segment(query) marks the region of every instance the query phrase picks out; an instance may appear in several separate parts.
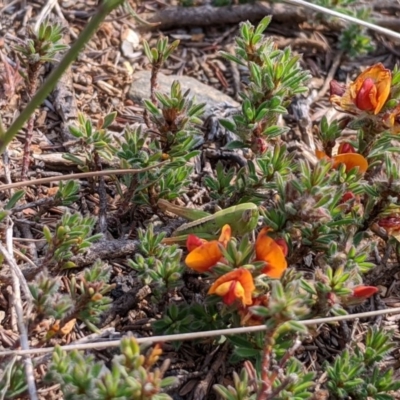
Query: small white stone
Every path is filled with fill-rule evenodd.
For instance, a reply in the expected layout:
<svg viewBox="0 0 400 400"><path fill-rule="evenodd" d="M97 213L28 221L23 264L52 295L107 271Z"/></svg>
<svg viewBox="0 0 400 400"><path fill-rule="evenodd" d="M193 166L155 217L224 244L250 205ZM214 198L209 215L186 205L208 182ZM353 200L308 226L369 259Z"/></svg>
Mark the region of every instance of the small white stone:
<svg viewBox="0 0 400 400"><path fill-rule="evenodd" d="M140 39L137 33L131 29L125 29L123 33L122 34L122 40L131 43L134 49L138 48L138 47L140 43Z"/></svg>

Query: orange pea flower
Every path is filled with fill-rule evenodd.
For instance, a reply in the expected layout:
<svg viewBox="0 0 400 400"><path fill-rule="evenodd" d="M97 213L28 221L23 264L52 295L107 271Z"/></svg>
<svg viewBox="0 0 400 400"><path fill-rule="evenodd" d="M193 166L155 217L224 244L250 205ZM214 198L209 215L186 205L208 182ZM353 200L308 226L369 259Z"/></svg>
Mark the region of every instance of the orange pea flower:
<svg viewBox="0 0 400 400"><path fill-rule="evenodd" d="M353 288L353 292L352 296L358 298L363 298L365 299L370 297L374 294L378 292L380 290L376 287L372 286L365 286L361 285Z"/></svg>
<svg viewBox="0 0 400 400"><path fill-rule="evenodd" d="M341 164L345 164L346 168L346 171L350 171L352 169L356 167L358 167L360 172L363 173L367 172L368 166L368 162L362 155L355 153L347 153L343 154L339 154L333 157L333 168L338 168Z"/></svg>
<svg viewBox="0 0 400 400"><path fill-rule="evenodd" d="M277 242L269 236L268 233L271 229L265 226L259 233L255 244L256 256L256 261L265 261L267 264L262 271L265 274L271 278L279 279L287 268L287 262L285 257L287 254L287 243L282 239L277 239Z"/></svg>
<svg viewBox="0 0 400 400"><path fill-rule="evenodd" d="M222 229L221 234L218 240L207 241L194 235L189 235L186 243L189 253L185 260L186 265L190 268L200 273L204 273L220 261L223 257L220 247L221 244L225 248L231 237L231 229L229 225L225 225Z"/></svg>
<svg viewBox="0 0 400 400"><path fill-rule="evenodd" d="M368 168L368 162L365 157L355 152L353 146L346 142L343 142L339 147L339 154L331 158L327 156L325 152L318 150L317 149L315 153L317 158L321 159L325 158L333 160L332 168L338 168L341 164L345 164L347 172L354 168L358 166L360 173L365 173Z"/></svg>
<svg viewBox="0 0 400 400"><path fill-rule="evenodd" d="M373 286L368 286L360 285L353 288L351 293L347 298L343 299L345 304L349 306L359 305L363 303L366 299L370 297L379 291L379 289L378 288Z"/></svg>
<svg viewBox="0 0 400 400"><path fill-rule="evenodd" d="M242 268L238 268L218 278L210 288L207 294L215 294L222 297L225 304L230 305L236 300L240 300L243 305L251 305L253 301L252 298L252 293L254 292L255 288L252 275L249 270Z"/></svg>
<svg viewBox="0 0 400 400"><path fill-rule="evenodd" d="M373 112L374 115L378 114L382 109L389 97L391 86L391 82L392 78L390 70L385 68L382 63L378 63L363 71L351 84L344 88L335 81L331 83L331 92L330 101L334 104L338 105L345 110L354 111L354 108L362 111Z"/></svg>

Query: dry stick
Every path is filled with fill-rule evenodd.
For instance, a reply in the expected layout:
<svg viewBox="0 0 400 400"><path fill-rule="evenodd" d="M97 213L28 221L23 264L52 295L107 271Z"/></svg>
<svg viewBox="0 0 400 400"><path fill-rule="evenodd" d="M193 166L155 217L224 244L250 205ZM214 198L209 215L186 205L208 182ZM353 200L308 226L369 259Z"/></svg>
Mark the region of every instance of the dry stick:
<svg viewBox="0 0 400 400"><path fill-rule="evenodd" d="M8 148L7 146L2 156L3 160L4 173L7 184L9 184L12 182L11 177L10 169L9 164L9 157ZM14 190L10 190L10 194L9 192L10 197L14 194Z"/></svg>
<svg viewBox="0 0 400 400"><path fill-rule="evenodd" d="M137 338L134 339L140 344L148 343L177 341L201 339L208 337L212 337L230 335L245 334L264 331L268 328L264 325L234 328L178 334ZM390 309L373 311L348 315L344 315L332 317L321 318L299 321L295 322L306 326L336 322L346 320L353 320L357 318L365 318L379 315L390 314L396 314L400 313L400 307ZM105 341L94 343L79 344L60 346L63 351L82 350L118 347L122 340L114 340L112 341ZM54 351L54 347L43 348L24 350L8 350L0 351L0 357L12 355L41 354L49 353Z"/></svg>
<svg viewBox="0 0 400 400"><path fill-rule="evenodd" d="M166 30L164 29L198 26L202 27L216 25L236 24L244 20L258 21L267 15L272 15L274 21L295 24L303 23L315 19L315 14L306 9L309 8L361 25L390 37L400 39L400 34L394 31L400 29L397 18L375 18L376 24L372 24L362 20L322 7L300 0L283 0L306 8L289 6L281 3L270 4L265 2L259 2L248 4L220 7L201 6L199 7L169 7L150 15L145 15L147 21L158 25L146 27L149 29ZM324 25L332 30L341 31L345 26L343 21L333 19L328 21L324 21Z"/></svg>
<svg viewBox="0 0 400 400"><path fill-rule="evenodd" d="M6 232L6 238L7 250L0 243L0 249L11 268L14 306L17 317L17 322L20 334L20 343L23 350L29 351L29 346L27 330L24 321L24 316L21 298L21 284L27 289L27 284L25 279L20 272L16 273L19 269L14 260L13 253L12 228L13 224L10 218L7 219L9 223ZM38 400L34 374L34 370L32 360L28 354L24 358L26 378L30 400ZM33 303L32 301L32 297L29 292L26 299L31 308ZM30 309L27 310L27 315L30 315Z"/></svg>
<svg viewBox="0 0 400 400"><path fill-rule="evenodd" d="M144 172L160 166L164 165L170 161L163 161L163 162L147 167L139 169L123 169L107 170L87 172L81 173L69 174L58 176L45 178L35 179L27 181L17 182L9 184L4 185L0 185L0 191L9 189L35 185L45 184L54 182L59 181L76 179L110 175L119 175L134 174Z"/></svg>
<svg viewBox="0 0 400 400"><path fill-rule="evenodd" d="M50 207L54 206L55 200L55 196L50 196L48 197L42 198L29 203L24 204L15 207L10 210L11 214L16 214L24 210L29 208L40 207Z"/></svg>
<svg viewBox="0 0 400 400"><path fill-rule="evenodd" d="M104 177L99 177L98 187L99 203L98 227L100 233L105 234L107 233L107 197L105 185ZM98 153L95 150L94 160L97 170L101 172L102 168L101 161Z"/></svg>
<svg viewBox="0 0 400 400"><path fill-rule="evenodd" d="M55 6L58 0L48 0L48 1L45 6L43 6L37 18L37 20L34 27L35 32L38 32L39 28L40 25L47 16Z"/></svg>
<svg viewBox="0 0 400 400"><path fill-rule="evenodd" d="M15 0L6 5L1 9L0 10L0 15L6 10L11 7L17 3L18 3L19 0Z"/></svg>
<svg viewBox="0 0 400 400"><path fill-rule="evenodd" d="M3 255L7 263L8 263L13 274L16 275L20 282L23 291L25 296L28 303L32 303L32 296L31 294L25 278L10 252L0 243L0 251ZM12 240L12 235L11 238Z"/></svg>
<svg viewBox="0 0 400 400"><path fill-rule="evenodd" d="M318 101L322 98L324 97L330 86L330 83L334 77L339 66L342 58L343 53L341 50L336 56L332 64L327 76L326 75L325 81L322 87L315 98L313 99L312 103L314 103Z"/></svg>
<svg viewBox="0 0 400 400"><path fill-rule="evenodd" d="M24 145L22 162L21 175L21 179L26 179L30 161L30 150L32 142L33 136L33 132L35 120L35 114L32 114L28 121L26 130L25 141Z"/></svg>
<svg viewBox="0 0 400 400"><path fill-rule="evenodd" d="M212 364L205 378L200 381L196 387L193 394L193 399L204 399L209 391L212 382L215 378L221 366L224 362L229 352L228 342L225 342L221 349L216 354L216 358Z"/></svg>
<svg viewBox="0 0 400 400"><path fill-rule="evenodd" d="M400 39L400 34L381 26L360 19L352 16L348 15L314 4L308 2L304 0L281 0L281 1L299 6L301 6L329 15L340 18L344 20L348 21L375 31L391 37L393 38Z"/></svg>
<svg viewBox="0 0 400 400"><path fill-rule="evenodd" d="M376 0L372 5L374 10L379 12L384 11L390 12L391 14L395 14L396 12L400 12L400 4L397 2L393 2L393 0L386 0L388 1L380 0Z"/></svg>

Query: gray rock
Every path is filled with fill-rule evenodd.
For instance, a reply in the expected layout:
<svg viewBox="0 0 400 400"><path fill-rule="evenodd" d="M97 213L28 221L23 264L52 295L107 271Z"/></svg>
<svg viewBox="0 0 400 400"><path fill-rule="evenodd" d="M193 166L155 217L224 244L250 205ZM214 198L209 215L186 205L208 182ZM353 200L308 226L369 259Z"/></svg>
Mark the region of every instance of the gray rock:
<svg viewBox="0 0 400 400"><path fill-rule="evenodd" d="M183 92L190 88L190 97L196 96L196 103L206 103L206 111L203 117L207 117L212 114L214 109L218 109L220 107L240 107L239 103L229 96L214 88L206 85L194 78L185 76L171 75L166 75L159 73L158 76L158 91L169 95L172 82L175 80L179 80ZM149 99L150 95L150 71L138 71L133 74L133 81L128 96L135 102L141 104L144 99Z"/></svg>

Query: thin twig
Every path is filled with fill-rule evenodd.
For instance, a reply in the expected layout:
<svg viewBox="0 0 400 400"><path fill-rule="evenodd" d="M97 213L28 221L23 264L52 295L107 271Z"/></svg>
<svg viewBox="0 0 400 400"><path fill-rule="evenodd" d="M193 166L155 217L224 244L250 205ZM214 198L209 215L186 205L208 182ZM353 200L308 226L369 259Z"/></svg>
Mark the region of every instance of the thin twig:
<svg viewBox="0 0 400 400"><path fill-rule="evenodd" d="M336 56L332 64L324 83L322 87L315 98L313 99L312 103L314 103L321 99L323 97L324 97L330 86L330 83L334 77L339 66L342 58L343 52L340 51Z"/></svg>
<svg viewBox="0 0 400 400"><path fill-rule="evenodd" d="M42 8L37 18L34 28L35 32L38 32L40 24L47 18L48 14L50 14L51 10L53 9L57 2L57 0L48 0L47 2Z"/></svg>
<svg viewBox="0 0 400 400"><path fill-rule="evenodd" d="M9 158L8 147L7 147L4 152L2 156L3 160L4 173L5 179L8 184L11 184L12 180L11 181L11 176L9 162ZM13 194L13 190L10 190L10 194L9 192L10 198Z"/></svg>
<svg viewBox="0 0 400 400"><path fill-rule="evenodd" d="M136 341L140 344L148 343L177 341L201 339L208 337L212 337L229 335L244 334L265 331L267 327L264 325L255 326L214 330L208 331L177 334L137 338ZM347 320L353 320L357 318L363 318L387 314L400 314L400 307L390 309L373 311L355 314L299 321L295 322L307 326L317 325ZM112 341L104 341L96 343L92 343L60 346L64 351L81 350L118 347L122 340L114 340ZM27 350L10 350L0 351L0 357L12 355L41 354L53 352L55 347L48 347Z"/></svg>
<svg viewBox="0 0 400 400"><path fill-rule="evenodd" d="M35 114L32 114L28 121L26 129L25 140L23 151L22 165L21 170L21 179L24 180L27 178L27 174L29 169L30 161L30 151L33 138L33 133L35 121Z"/></svg>
<svg viewBox="0 0 400 400"><path fill-rule="evenodd" d="M7 251L0 243L2 255L5 257L11 268L13 293L13 304L17 317L17 322L20 334L20 343L23 350L29 351L29 344L27 331L24 320L24 316L21 297L21 285L24 285L27 289L27 284L25 279L21 273L13 258L13 242L12 240L13 232L12 228L13 224L10 218L8 218L8 226L6 232L6 237ZM31 357L28 354L24 356L25 372L30 400L38 400L34 374L34 370ZM27 296L28 304L32 304L31 296ZM13 269L10 264L15 264ZM30 315L30 309L26 314ZM19 275L17 272L18 269Z"/></svg>
<svg viewBox="0 0 400 400"><path fill-rule="evenodd" d="M291 3L289 6L279 2L270 3L270 2L261 1L244 4L219 7L211 7L207 5L195 7L168 7L152 13L144 14L144 16L149 22L158 23L158 26L147 28L150 29L164 30L195 26L199 27L219 25L237 24L242 21L254 21L262 19L266 15L272 15L275 22L296 24L305 22L315 18L315 14L308 11L309 8L322 13L325 15L331 15L337 17L323 22L328 29L337 31L342 29L347 25L342 21L348 21L365 27L396 39L400 39L400 33L386 28L396 29L395 30L399 29L398 18L375 18L375 24L347 15L338 12L331 9L315 5L303 0L282 0L282 2ZM305 7L294 7L293 3L299 6Z"/></svg>
<svg viewBox="0 0 400 400"><path fill-rule="evenodd" d="M104 177L99 177L98 187L99 203L98 225L98 229L100 233L105 234L107 233L107 196L105 184ZM95 150L94 159L95 167L98 171L102 170L101 160L99 154Z"/></svg>
<svg viewBox="0 0 400 400"><path fill-rule="evenodd" d="M50 208L54 206L55 200L55 196L51 196L39 199L38 199L32 202L20 205L15 207L11 210L11 214L16 214L26 209L30 208L41 207L45 207Z"/></svg>
<svg viewBox="0 0 400 400"><path fill-rule="evenodd" d="M0 15L4 12L9 8L13 6L17 3L18 3L19 0L15 0L6 5L1 9L0 10Z"/></svg>
<svg viewBox="0 0 400 400"><path fill-rule="evenodd" d="M32 303L32 297L28 286L25 278L15 261L14 258L6 248L0 242L0 251L3 255L6 261L10 267L11 271L16 275L20 282L22 290L25 296L28 303ZM11 236L11 241L12 239L12 234Z"/></svg>
<svg viewBox="0 0 400 400"><path fill-rule="evenodd" d="M27 246L28 248L29 256L35 261L31 263L33 264L39 261L38 256L37 250L36 246L34 242L28 242ZM34 239L30 228L29 225L23 224L22 223L19 227L22 234L24 238L30 239ZM14 249L15 253L16 249ZM30 259L27 257L26 257L26 258Z"/></svg>
<svg viewBox="0 0 400 400"><path fill-rule="evenodd" d="M398 33L388 29L355 17L341 13L332 9L331 9L314 4L304 0L280 0L286 3L294 4L298 6L302 6L324 14L325 15L330 15L348 21L375 31L396 39L400 39L400 33Z"/></svg>
<svg viewBox="0 0 400 400"><path fill-rule="evenodd" d="M107 170L87 172L82 173L68 174L64 175L45 178L35 179L27 181L17 182L10 184L0 185L0 191L3 190L28 186L36 186L42 184L44 184L61 181L86 178L99 176L114 175L123 175L139 173L144 172L163 165L169 162L164 160L163 162L147 167L140 169L123 169Z"/></svg>

